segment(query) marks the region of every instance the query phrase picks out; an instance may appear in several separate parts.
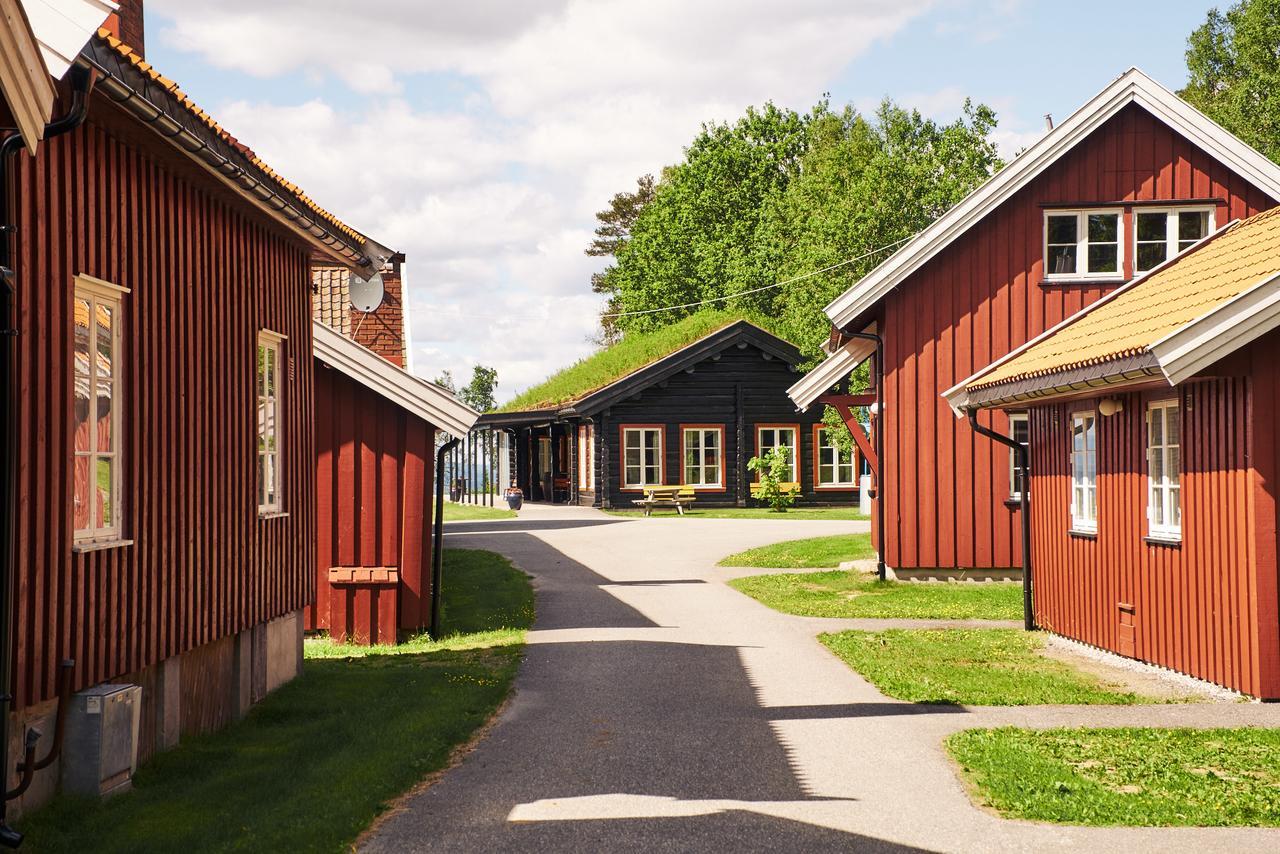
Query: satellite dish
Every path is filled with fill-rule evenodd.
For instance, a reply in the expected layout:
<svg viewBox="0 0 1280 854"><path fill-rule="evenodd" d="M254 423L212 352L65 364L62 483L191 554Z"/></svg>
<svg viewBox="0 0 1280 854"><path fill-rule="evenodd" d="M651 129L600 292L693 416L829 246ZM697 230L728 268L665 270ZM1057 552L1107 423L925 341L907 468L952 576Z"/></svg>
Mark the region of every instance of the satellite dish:
<svg viewBox="0 0 1280 854"><path fill-rule="evenodd" d="M367 313L376 310L382 303L384 296L384 288L382 274L374 274L370 279L364 279L353 274L350 278L349 289L349 297L351 305L358 311Z"/></svg>

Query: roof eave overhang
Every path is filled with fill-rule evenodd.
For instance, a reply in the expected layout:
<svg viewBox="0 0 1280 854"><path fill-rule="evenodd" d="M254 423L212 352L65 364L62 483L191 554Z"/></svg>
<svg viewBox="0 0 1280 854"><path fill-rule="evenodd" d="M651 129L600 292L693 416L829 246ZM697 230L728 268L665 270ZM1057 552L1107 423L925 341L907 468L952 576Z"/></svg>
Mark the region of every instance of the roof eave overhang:
<svg viewBox="0 0 1280 854"><path fill-rule="evenodd" d="M1034 404L1065 398L1167 382L1154 355L1150 351L1113 360L977 388L959 387L950 390L943 395L957 417L964 417L969 410Z"/></svg>
<svg viewBox="0 0 1280 854"><path fill-rule="evenodd" d="M984 217L1043 172L1123 108L1135 102L1275 199L1280 202L1280 167L1137 69L1131 69L1031 146L1017 158L827 306L825 310L835 327L844 328L870 310L891 290Z"/></svg>
<svg viewBox="0 0 1280 854"><path fill-rule="evenodd" d="M265 214L300 236L311 246L361 277L370 278L396 255L395 251L367 237L355 238L326 222L237 148L219 137L179 106L171 93L157 84L95 36L86 45L79 60L100 74L95 88L104 93L121 109L131 114L174 148Z"/></svg>
<svg viewBox="0 0 1280 854"><path fill-rule="evenodd" d="M411 413L457 437L466 435L479 418L479 413L464 404L451 394L435 385L412 375L318 321L312 321L314 358L333 368Z"/></svg>
<svg viewBox="0 0 1280 854"><path fill-rule="evenodd" d="M26 148L34 156L43 137L45 126L51 118L57 90L41 56L41 48L19 0L0 0L0 15L4 20L0 28L0 90L13 115Z"/></svg>
<svg viewBox="0 0 1280 854"><path fill-rule="evenodd" d="M858 338L851 338L824 360L808 372L786 392L800 411L805 411L824 394L852 373L855 368L875 353L875 343L869 340ZM875 332L874 324L864 331Z"/></svg>
<svg viewBox="0 0 1280 854"><path fill-rule="evenodd" d="M1169 382L1175 385L1188 379L1264 335L1280 327L1280 273L1261 282L1152 344L1150 348Z"/></svg>

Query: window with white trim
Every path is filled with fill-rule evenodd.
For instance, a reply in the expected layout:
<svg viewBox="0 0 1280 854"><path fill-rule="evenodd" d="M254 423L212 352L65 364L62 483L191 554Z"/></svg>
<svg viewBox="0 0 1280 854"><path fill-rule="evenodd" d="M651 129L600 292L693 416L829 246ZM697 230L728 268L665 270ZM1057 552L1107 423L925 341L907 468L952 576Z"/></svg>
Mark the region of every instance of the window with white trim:
<svg viewBox="0 0 1280 854"><path fill-rule="evenodd" d="M1019 459L1015 449L1009 448L1009 473L1010 477L1009 496L1010 500L1020 500L1026 480L1026 471L1019 464ZM1016 442L1025 447L1029 445L1029 417L1027 413L1009 413L1009 423L1010 437Z"/></svg>
<svg viewBox="0 0 1280 854"><path fill-rule="evenodd" d="M1101 210L1045 211L1045 279L1123 278L1123 215L1119 209Z"/></svg>
<svg viewBox="0 0 1280 854"><path fill-rule="evenodd" d="M682 430L683 436L683 484L691 486L709 488L723 488L723 445L724 429L717 427L687 427Z"/></svg>
<svg viewBox="0 0 1280 854"><path fill-rule="evenodd" d="M1149 537L1174 540L1180 539L1180 409L1177 399L1151 403L1147 412L1148 511Z"/></svg>
<svg viewBox="0 0 1280 854"><path fill-rule="evenodd" d="M594 456L595 448L593 424L579 425L578 434L578 470L579 490L589 492L593 491L594 479Z"/></svg>
<svg viewBox="0 0 1280 854"><path fill-rule="evenodd" d="M121 297L127 290L89 277L77 276L75 282L73 320L73 445L74 451L72 509L74 540L79 543L108 542L121 538L121 502L123 473L121 464L122 348Z"/></svg>
<svg viewBox="0 0 1280 854"><path fill-rule="evenodd" d="M648 486L662 485L664 481L663 468L662 430L657 428L624 428L624 488L642 488Z"/></svg>
<svg viewBox="0 0 1280 854"><path fill-rule="evenodd" d="M1208 236L1214 226L1214 207L1196 207L1190 208L1136 209L1134 214L1135 250L1135 272L1145 272L1153 269Z"/></svg>
<svg viewBox="0 0 1280 854"><path fill-rule="evenodd" d="M775 447L783 447L787 449L789 457L785 482L795 482L797 470L797 450L798 442L797 429L793 427L759 427L757 433L757 446L760 457Z"/></svg>
<svg viewBox="0 0 1280 854"><path fill-rule="evenodd" d="M1094 534L1097 530L1097 457L1096 416L1093 411L1072 413L1071 457L1072 485L1071 514L1072 530Z"/></svg>
<svg viewBox="0 0 1280 854"><path fill-rule="evenodd" d="M855 462L856 455L852 448L844 452L834 443L834 432L829 428L823 427L816 430L818 463L817 469L818 477L817 487L857 487L857 472Z"/></svg>
<svg viewBox="0 0 1280 854"><path fill-rule="evenodd" d="M264 329L258 336L256 374L258 429L257 438L258 513L265 515L281 513L283 509L282 497L281 440L280 372L282 344L282 337Z"/></svg>

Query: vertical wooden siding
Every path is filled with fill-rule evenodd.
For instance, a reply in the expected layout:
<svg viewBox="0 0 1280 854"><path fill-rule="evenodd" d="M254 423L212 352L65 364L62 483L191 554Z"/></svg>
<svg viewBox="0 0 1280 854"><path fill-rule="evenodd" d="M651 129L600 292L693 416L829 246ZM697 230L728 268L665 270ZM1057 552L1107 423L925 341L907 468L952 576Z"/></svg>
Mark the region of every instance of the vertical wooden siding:
<svg viewBox="0 0 1280 854"><path fill-rule="evenodd" d="M15 687L20 706L50 697L58 660L75 658L77 688L110 679L304 606L313 597L314 476L308 252L304 246L217 189L214 183L153 143L122 141L137 132L97 100L85 127L44 145L38 158L19 157L16 183L20 330L18 354L17 661ZM71 511L72 299L74 274L88 274L132 289L123 301L122 523L131 545L73 555ZM288 516L259 520L256 502L255 346L260 327L287 335L283 381L284 500Z"/></svg>
<svg viewBox="0 0 1280 854"><path fill-rule="evenodd" d="M1250 420L1249 379L1238 377L1191 383L1176 391L1122 396L1124 410L1110 417L1098 417L1098 520L1096 537L1070 535L1070 440L1071 412L1096 408L1095 400L1032 409L1032 467L1033 559L1037 619L1043 628L1106 649L1127 653L1121 628L1122 606L1132 607L1134 657L1257 696L1276 696L1275 662L1263 667L1266 652L1275 647L1274 559L1268 571L1272 579L1270 616L1258 609L1259 573L1252 521L1254 514L1254 478L1250 468L1250 444L1256 438ZM1179 546L1147 542L1146 408L1150 400L1181 396L1182 540Z"/></svg>
<svg viewBox="0 0 1280 854"><path fill-rule="evenodd" d="M1043 284L1043 204L1220 198L1217 225L1271 208L1275 202L1137 106L1128 107L917 272L882 302L879 319L886 339L885 503L888 564L897 567L1010 567L1021 563L1017 510L1004 504L1008 494L1008 451L977 435L954 415L940 397L941 392L1106 294L1115 284ZM1007 433L1006 416L983 414L983 421ZM1132 214L1126 216L1126 242L1132 242Z"/></svg>
<svg viewBox="0 0 1280 854"><path fill-rule="evenodd" d="M369 598L379 594L368 586L331 589L327 579L330 567L394 567L399 570L398 605L400 628L413 631L425 628L429 612L435 428L346 376L317 362L315 366L316 408L317 547L314 570L318 582L315 602L306 609L306 629L330 629L331 596L353 596L342 608L351 612L354 634L367 639L370 635L370 619L380 605Z"/></svg>

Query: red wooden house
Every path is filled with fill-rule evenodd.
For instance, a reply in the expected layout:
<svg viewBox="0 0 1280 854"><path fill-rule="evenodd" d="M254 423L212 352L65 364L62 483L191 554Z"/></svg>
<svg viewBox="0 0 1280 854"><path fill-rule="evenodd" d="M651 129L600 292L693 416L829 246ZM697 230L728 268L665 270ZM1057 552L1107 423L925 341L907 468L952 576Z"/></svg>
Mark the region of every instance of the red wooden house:
<svg viewBox="0 0 1280 854"><path fill-rule="evenodd" d="M1280 586L1276 562L1280 477L1280 208L1225 228L950 390L947 399L957 412L1015 408L1029 411L1033 590L1036 621L1049 630L1267 699L1280 699Z"/></svg>
<svg viewBox="0 0 1280 854"><path fill-rule="evenodd" d="M829 357L790 390L802 409L820 402L859 363L874 355L877 336L883 344L882 410L875 419L876 440L883 445L875 512L885 531L881 554L890 569L905 577L924 570L1011 569L1020 566L1019 479L1009 449L997 447L954 418L939 395L960 380L1104 296L1229 221L1271 208L1280 197L1280 168L1136 69L1125 73L827 307L834 328ZM981 423L1025 440L1025 412L982 412Z"/></svg>
<svg viewBox="0 0 1280 854"><path fill-rule="evenodd" d="M4 515L12 517L12 541L0 544L0 584L12 577L13 690L17 724L40 722L48 742L61 661L74 658L71 689L127 681L141 686L141 756L234 719L300 668L303 609L315 599L316 467L310 271L314 257L367 275L382 268L393 254L316 205L227 132L109 30L91 38L60 89L55 115L68 115L33 155L4 158L0 216L17 227L0 262L12 268L16 336L5 336L4 407L13 430L5 435L5 458L16 462ZM116 24L141 32L141 3L124 7ZM57 765L41 773L32 793L43 796L58 773ZM0 127L13 124L4 107Z"/></svg>

